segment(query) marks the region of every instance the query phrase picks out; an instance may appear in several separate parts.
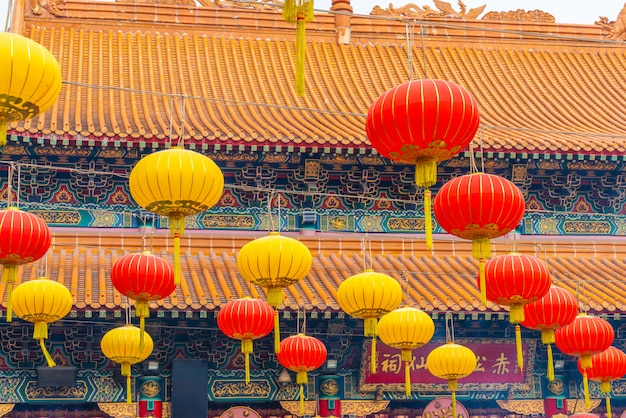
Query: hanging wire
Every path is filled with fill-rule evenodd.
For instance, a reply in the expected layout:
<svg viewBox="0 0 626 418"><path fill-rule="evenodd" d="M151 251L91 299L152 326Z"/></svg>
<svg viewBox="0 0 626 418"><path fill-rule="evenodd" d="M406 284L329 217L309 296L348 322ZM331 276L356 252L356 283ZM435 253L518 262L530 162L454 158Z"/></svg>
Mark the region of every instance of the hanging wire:
<svg viewBox="0 0 626 418"><path fill-rule="evenodd" d="M469 145L469 158L470 162L469 166L470 170L470 174L475 173L479 172L478 171L475 159L475 155L474 150L475 144L472 140Z"/></svg>
<svg viewBox="0 0 626 418"><path fill-rule="evenodd" d="M481 172L485 173L484 158L484 151L482 135L482 127L479 131L479 144L480 148L481 164Z"/></svg>
<svg viewBox="0 0 626 418"><path fill-rule="evenodd" d="M169 131L169 137L167 143L170 149L172 147L173 127L173 103L174 97L172 94L170 97L169 106L170 110Z"/></svg>
<svg viewBox="0 0 626 418"><path fill-rule="evenodd" d="M446 312L445 322L446 332L446 342L450 343L451 342L453 343L455 339L454 332L454 321L452 313L448 312Z"/></svg>
<svg viewBox="0 0 626 418"><path fill-rule="evenodd" d="M186 113L185 105L186 107L186 98L185 96L181 96L181 131L180 135L178 139L178 146L183 147L184 147L185 123L186 123L185 119Z"/></svg>
<svg viewBox="0 0 626 418"><path fill-rule="evenodd" d="M125 307L124 312L125 310L125 323L126 325L130 325L131 324L130 317L130 302L127 296L124 296L125 303Z"/></svg>
<svg viewBox="0 0 626 418"><path fill-rule="evenodd" d="M277 203L277 224L276 229L277 227L277 232L280 232L281 230L281 195L280 193L276 193Z"/></svg>
<svg viewBox="0 0 626 418"><path fill-rule="evenodd" d="M8 5L6 17L5 26L5 32L10 32L12 28L11 29L11 25L13 10L14 6L13 5L13 0L8 0Z"/></svg>
<svg viewBox="0 0 626 418"><path fill-rule="evenodd" d="M272 232L275 231L275 227L274 220L272 214L272 204L273 198L275 194L275 189L270 189L268 197L267 210L267 212L268 232Z"/></svg>
<svg viewBox="0 0 626 418"><path fill-rule="evenodd" d="M8 169L7 186L7 194L6 198L7 204L7 209L11 207L12 205L12 190L13 176L15 168L15 165L12 161L9 165Z"/></svg>

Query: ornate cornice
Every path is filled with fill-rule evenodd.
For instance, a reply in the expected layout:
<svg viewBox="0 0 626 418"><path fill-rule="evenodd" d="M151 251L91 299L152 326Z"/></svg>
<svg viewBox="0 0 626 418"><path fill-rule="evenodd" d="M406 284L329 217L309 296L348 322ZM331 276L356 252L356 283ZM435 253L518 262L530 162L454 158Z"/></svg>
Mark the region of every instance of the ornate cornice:
<svg viewBox="0 0 626 418"><path fill-rule="evenodd" d="M387 408L389 401L359 400L342 400L341 403L342 415L354 415L358 417L361 417L377 413ZM300 403L297 401L281 401L280 403L283 409L296 416L300 416ZM316 412L315 409L316 405L316 401L304 401L304 415L309 415L314 416Z"/></svg>
<svg viewBox="0 0 626 418"><path fill-rule="evenodd" d="M496 401L500 407L510 412L521 415L544 414L544 399L531 399L529 400L498 400ZM599 399L591 399L591 408L586 408L583 402L576 402L576 399L567 399L568 414L583 412L589 412L596 408L600 404L601 400Z"/></svg>

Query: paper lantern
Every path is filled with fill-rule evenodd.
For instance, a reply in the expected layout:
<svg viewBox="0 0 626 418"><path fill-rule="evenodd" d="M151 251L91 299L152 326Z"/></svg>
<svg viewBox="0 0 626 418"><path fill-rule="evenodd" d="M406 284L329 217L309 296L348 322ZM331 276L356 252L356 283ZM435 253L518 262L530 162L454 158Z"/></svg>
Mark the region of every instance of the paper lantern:
<svg viewBox="0 0 626 418"><path fill-rule="evenodd" d="M37 216L14 208L0 211L0 245L0 262L3 266L3 279L7 284L7 322L12 322L12 289L16 279L17 266L37 261L47 253L51 243L51 233L45 221Z"/></svg>
<svg viewBox="0 0 626 418"><path fill-rule="evenodd" d="M109 359L121 365L121 374L126 377L127 385L127 403L132 403L131 376L131 365L139 363L147 359L152 353L154 344L150 335L144 332L143 341L143 347L139 344L142 339L140 329L129 324L109 330L103 337L101 343L101 349L104 355Z"/></svg>
<svg viewBox="0 0 626 418"><path fill-rule="evenodd" d="M520 324L528 328L541 331L541 342L547 346L548 363L547 366L547 377L549 381L554 381L554 371L553 356L551 344L555 344L555 330L571 323L576 317L578 313L578 306L576 298L572 293L565 289L555 286L551 286L546 295L534 302L524 305L524 319Z"/></svg>
<svg viewBox="0 0 626 418"><path fill-rule="evenodd" d="M224 176L219 167L209 158L205 155L178 147L174 147L144 156L135 166L130 173L129 182L130 193L137 204L148 211L169 218L170 232L174 239L174 279L176 284L180 284L180 238L185 228L185 217L198 214L209 209L218 202L223 192L224 184Z"/></svg>
<svg viewBox="0 0 626 418"><path fill-rule="evenodd" d="M610 345L606 350L594 355L590 358L594 367L587 369L582 368L580 358L577 363L580 373L587 373L588 379L595 381L600 382L600 389L603 394L606 394L606 400L607 418L612 418L610 401L611 383L614 380L621 379L626 373L626 353Z"/></svg>
<svg viewBox="0 0 626 418"><path fill-rule="evenodd" d="M0 80L0 146L5 145L7 138L7 122L23 121L34 117L46 111L56 102L62 85L62 78L59 64L50 51L35 41L14 33L0 32L0 68L4 69Z"/></svg>
<svg viewBox="0 0 626 418"><path fill-rule="evenodd" d="M278 362L286 368L296 373L296 382L300 387L299 395L300 405L300 415L304 415L304 385L308 383L308 372L316 369L323 365L327 357L327 351L325 346L321 341L316 338L302 334L299 334L288 337L280 342L280 349L277 353Z"/></svg>
<svg viewBox="0 0 626 418"><path fill-rule="evenodd" d="M173 293L176 287L174 280L174 269L170 263L148 251L139 253L127 254L116 261L111 268L110 276L114 287L122 294L136 301L136 314L140 319L140 345L142 345L145 326L145 318L149 317L149 302L163 299Z"/></svg>
<svg viewBox="0 0 626 418"><path fill-rule="evenodd" d="M429 315L418 309L410 307L403 307L394 310L382 316L378 323L378 333L382 342L391 347L396 348L401 350L401 360L405 362L405 393L407 397L411 395L411 386L410 369L413 358L413 350L421 347L430 341L434 334L435 330L435 326L433 321Z"/></svg>
<svg viewBox="0 0 626 418"><path fill-rule="evenodd" d="M614 331L611 325L605 320L601 318L588 315L584 313L579 313L572 323L556 330L555 335L555 341L558 348L564 353L573 356L579 357L581 368L583 371L583 384L586 408L590 408L590 402L588 384L588 376L587 371L593 367L592 356L605 350L614 342Z"/></svg>
<svg viewBox="0 0 626 418"><path fill-rule="evenodd" d="M509 322L515 325L518 368L522 371L524 367L520 324L524 319L524 305L535 301L543 297L549 290L551 283L551 276L545 263L535 257L523 254L513 253L497 256L485 262L485 290L487 299L498 304L510 307ZM479 279L479 286L482 290Z"/></svg>
<svg viewBox="0 0 626 418"><path fill-rule="evenodd" d="M230 301L221 308L217 317L217 322L218 326L223 333L228 336L235 339L241 340L241 350L245 357L245 380L247 385L250 381L250 362L249 357L253 350L253 340L261 338L269 334L272 330L274 326L274 310L271 305L261 299L243 298Z"/></svg>
<svg viewBox="0 0 626 418"><path fill-rule="evenodd" d="M520 222L524 214L525 206L523 194L517 186L507 179L494 175L482 173L474 173L455 178L444 184L437 194L434 204L434 211L437 221L442 228L451 234L464 239L472 240L472 249L473 257L479 261L479 272L482 304L486 305L486 297L484 281L484 260L490 256L490 239L502 236L513 230Z"/></svg>
<svg viewBox="0 0 626 418"><path fill-rule="evenodd" d="M343 311L354 318L364 319L364 336L372 338L371 353L371 372L375 374L377 369L376 354L376 346L378 318L398 308L402 301L402 290L400 284L393 278L385 274L376 272L368 268L364 272L352 276L343 281L337 289L337 302Z"/></svg>
<svg viewBox="0 0 626 418"><path fill-rule="evenodd" d="M281 235L277 232L269 232L267 236L256 239L244 245L240 250L237 256L237 266L240 273L245 280L267 289L267 303L276 308L283 303L283 288L290 286L307 276L312 266L312 255L308 248L298 240ZM274 315L275 327L275 349L280 350L280 336L278 318L278 310Z"/></svg>
<svg viewBox="0 0 626 418"><path fill-rule="evenodd" d="M426 362L427 369L433 375L440 378L448 380L448 386L451 391L452 403L452 417L457 417L456 408L456 395L455 393L458 388L458 379L468 376L474 371L477 365L476 355L467 347L452 342L449 342L436 348L428 355Z"/></svg>
<svg viewBox="0 0 626 418"><path fill-rule="evenodd" d="M381 154L395 161L415 165L415 180L417 185L426 189L424 197L425 229L428 249L432 248L431 194L428 189L437 182L437 163L450 158L457 154L471 142L479 126L480 120L477 102L465 88L451 81L425 79L405 82L383 93L369 108L365 124L367 138L375 149Z"/></svg>
<svg viewBox="0 0 626 418"><path fill-rule="evenodd" d="M33 338L39 341L44 357L49 367L55 367L55 363L45 346L45 341L48 337L48 324L59 320L66 316L71 310L73 303L72 295L68 289L60 283L48 279L44 277L22 283L16 287L13 293L13 309L18 317L34 324Z"/></svg>

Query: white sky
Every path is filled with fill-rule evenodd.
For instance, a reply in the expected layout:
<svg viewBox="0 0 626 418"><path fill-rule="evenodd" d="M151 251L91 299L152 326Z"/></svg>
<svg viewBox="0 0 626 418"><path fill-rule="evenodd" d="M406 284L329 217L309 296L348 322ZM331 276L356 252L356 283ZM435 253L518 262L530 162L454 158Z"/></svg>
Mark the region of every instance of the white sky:
<svg viewBox="0 0 626 418"><path fill-rule="evenodd" d="M491 11L507 11L520 9L529 10L534 10L538 9L553 14L558 23L592 24L602 15L614 21L626 0L598 0L594 1L582 0L465 0L468 10L486 4L485 13ZM351 0L355 13L362 14L369 14L375 4L387 9L390 0ZM392 0L391 3L396 7L411 3L421 6L428 5L434 8L433 0ZM0 30L4 30L10 0L0 0ZM332 0L316 0L315 9L329 10ZM450 1L455 10L460 10L456 0Z"/></svg>

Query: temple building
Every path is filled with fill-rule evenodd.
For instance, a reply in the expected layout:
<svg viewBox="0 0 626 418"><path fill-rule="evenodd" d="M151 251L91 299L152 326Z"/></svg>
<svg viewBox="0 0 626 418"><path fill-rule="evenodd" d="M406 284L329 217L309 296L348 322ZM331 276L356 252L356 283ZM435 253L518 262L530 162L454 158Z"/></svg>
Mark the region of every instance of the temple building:
<svg viewBox="0 0 626 418"><path fill-rule="evenodd" d="M365 122L369 107L383 92L412 79L452 80L472 93L480 110L480 125L472 143L439 165L433 197L447 181L477 171L505 177L521 190L525 204L524 218L512 232L490 241L492 257L514 251L540 258L548 267L553 284L572 292L581 311L610 322L615 332L614 348L625 349L626 272L626 7L587 25L561 23L543 11L501 11L434 0L435 6L376 6L369 15L354 14L350 0L333 0L330 11L317 11L306 27L303 95L297 92L296 26L283 18L281 2L224 0L13 0L8 29L44 45L60 63L63 83L57 103L39 117L9 124L6 146L0 147L0 198L42 218L52 230L52 245L43 260L18 268L18 283L45 276L68 287L74 304L68 316L50 325L46 346L57 367L48 367L30 323L18 318L6 323L7 283L0 282L3 312L0 321L0 416L16 418L89 418L130 417L214 418L320 416L438 418L453 416L448 381L432 376L425 367L429 351L451 339L473 350L478 362L473 374L458 381L457 414L465 418L563 416L583 412L606 416L605 395L597 382L590 382L591 405L585 405L583 380L576 359L553 346L555 377L549 382L547 349L539 332L522 327L524 369L517 366L515 325L510 323L509 308L490 301L483 305L477 283L480 268L470 241L448 234L433 217L433 247L428 249L425 237L424 189L415 185L415 167L383 157L366 137ZM129 321L138 326L134 304L112 287L111 268L123 255L147 250L171 261L174 245L167 220L136 205L129 188L129 173L143 156L177 146L202 153L218 164L225 178L224 192L215 206L187 219L181 242L181 281L172 295L151 304L145 328L155 343L150 357L131 367L131 404L119 364L104 356L100 345L106 332ZM278 362L272 335L256 340L250 359L250 383L245 383L244 358L238 341L225 336L217 325L217 313L230 301L243 297L266 298L266 290L248 282L237 268L237 257L243 245L267 235L271 230L304 243L314 257L309 275L284 289L284 302L278 309L282 338L305 331L323 342L329 355L322 366L309 372L301 411L297 376ZM376 374L371 371L372 338L364 336L364 321L346 314L338 303L338 287L346 279L369 269L392 276L402 287L402 305L424 310L436 324L433 340L415 351L410 367L411 393L407 394L400 352L377 341ZM612 416L626 412L626 379L612 383Z"/></svg>

